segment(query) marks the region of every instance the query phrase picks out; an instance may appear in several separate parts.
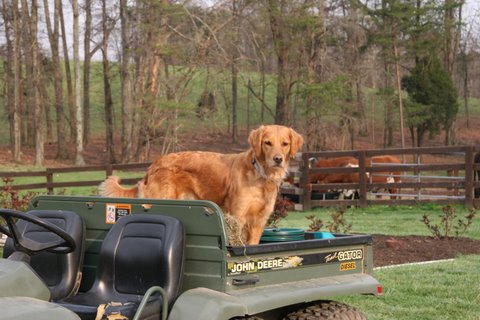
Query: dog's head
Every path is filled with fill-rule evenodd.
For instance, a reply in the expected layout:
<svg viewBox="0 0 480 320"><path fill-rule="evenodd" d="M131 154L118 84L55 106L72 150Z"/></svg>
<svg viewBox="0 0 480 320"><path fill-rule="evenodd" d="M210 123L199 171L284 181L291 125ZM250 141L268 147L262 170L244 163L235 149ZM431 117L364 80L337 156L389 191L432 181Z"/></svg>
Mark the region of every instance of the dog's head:
<svg viewBox="0 0 480 320"><path fill-rule="evenodd" d="M261 163L265 170L270 171L286 171L289 162L289 158L294 157L303 145L303 137L291 128L278 125L264 125L266 126L261 126L250 133L248 141L255 154L255 158Z"/></svg>

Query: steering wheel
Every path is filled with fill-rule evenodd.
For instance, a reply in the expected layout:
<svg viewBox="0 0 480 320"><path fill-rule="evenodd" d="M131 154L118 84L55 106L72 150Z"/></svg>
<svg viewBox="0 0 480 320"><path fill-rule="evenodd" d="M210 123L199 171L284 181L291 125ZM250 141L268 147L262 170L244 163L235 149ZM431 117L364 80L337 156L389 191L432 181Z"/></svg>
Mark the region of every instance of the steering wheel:
<svg viewBox="0 0 480 320"><path fill-rule="evenodd" d="M76 249L76 245L74 239L61 228L49 222L34 215L10 209L0 209L0 215L5 221L7 225L0 225L0 231L13 239L15 249L23 252L30 256L43 251L47 251L55 253L69 253ZM14 218L29 222L41 227L55 234L57 239L47 242L39 242L26 237L19 231L14 219Z"/></svg>

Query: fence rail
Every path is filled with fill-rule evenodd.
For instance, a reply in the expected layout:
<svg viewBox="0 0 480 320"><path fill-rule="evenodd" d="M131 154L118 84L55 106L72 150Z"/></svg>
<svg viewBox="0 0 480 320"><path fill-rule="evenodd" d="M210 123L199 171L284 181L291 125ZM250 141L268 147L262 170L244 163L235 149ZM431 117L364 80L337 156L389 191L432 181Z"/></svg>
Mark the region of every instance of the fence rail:
<svg viewBox="0 0 480 320"><path fill-rule="evenodd" d="M30 177L45 177L45 182L26 184L15 184L11 186L13 190L21 190L46 189L48 194L53 194L55 189L71 187L80 187L97 186L104 180L94 180L62 182L54 182L55 174L66 173L101 171L105 172L105 177L112 175L115 170L130 171L140 170L144 171L149 167L151 163L133 163L131 164L111 164L90 166L74 167L52 168L47 168L41 171L21 172L0 172L0 177L5 178ZM128 184L132 184L138 181L144 175L143 171L139 178L128 178L122 179L122 183Z"/></svg>

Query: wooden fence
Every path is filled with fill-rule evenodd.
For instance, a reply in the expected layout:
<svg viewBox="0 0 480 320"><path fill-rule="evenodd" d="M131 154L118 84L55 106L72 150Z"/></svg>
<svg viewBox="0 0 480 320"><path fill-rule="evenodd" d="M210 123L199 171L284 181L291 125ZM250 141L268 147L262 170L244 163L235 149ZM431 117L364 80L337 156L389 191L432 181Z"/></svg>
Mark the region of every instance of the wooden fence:
<svg viewBox="0 0 480 320"><path fill-rule="evenodd" d="M149 167L151 163L135 163L131 164L113 164L90 166L55 168L47 168L41 171L21 172L0 172L0 177L5 178L10 178L14 179L20 177L45 177L45 182L26 184L13 184L11 189L18 190L46 189L48 194L53 194L55 189L71 187L80 187L97 186L105 179L99 180L61 182L55 182L54 179L56 174L65 173L101 171L105 173L105 177L112 175L114 170L125 171L142 171L138 178L128 178L122 179L122 183L129 184L133 184L140 180L144 175L145 170Z"/></svg>
<svg viewBox="0 0 480 320"><path fill-rule="evenodd" d="M454 146L452 147L437 147L398 149L318 152L304 152L300 157L294 174L296 183L292 186L283 186L280 191L283 195L297 200L296 210L308 210L314 207L320 207L342 205L364 206L377 204L390 205L410 205L422 202L432 202L440 204L463 204L466 208L480 207L480 199L474 197L474 190L480 188L480 183L474 172L480 170L480 164L474 162L474 154L480 151L480 147L466 146ZM358 158L358 167L317 168L310 168L310 158L327 158L350 156ZM332 183L326 184L310 183L308 177L315 173L331 174L336 173L358 173L358 183ZM382 155L393 155L402 160L402 164L384 164L380 167L366 166L367 158ZM399 177L401 181L393 182L375 183L366 177L391 171L402 173ZM358 198L350 199L344 199L341 190L354 190ZM395 194L379 193L374 190L394 188L401 191Z"/></svg>
<svg viewBox="0 0 480 320"><path fill-rule="evenodd" d="M464 204L467 208L480 207L480 199L474 197L474 189L480 190L480 183L474 172L480 170L480 164L474 162L474 154L480 151L480 146L455 146L453 147L438 147L397 149L315 152L306 152L300 155L297 165L292 169L296 182L295 186L282 186L280 192L285 196L296 198L297 203L296 210L307 210L314 207L345 205L364 206L377 204L390 205L410 205L421 202L433 202L441 204ZM9 177L14 179L18 177L44 177L46 182L26 184L13 184L12 189L23 190L46 189L48 194L53 194L55 189L74 187L98 186L103 180L60 182L54 180L56 174L65 173L100 171L104 172L106 177L112 174L115 170L122 171L140 171L138 178L122 178L122 184L134 184L143 177L145 171L151 163L135 163L133 164L112 164L92 166L57 168L48 168L42 171L30 172L0 172L0 177ZM308 176L313 173L358 173L359 177L358 183L314 184L308 182ZM325 168L309 168L310 158L340 157L341 156L352 156L358 159L359 167ZM367 176L378 174L387 171L401 171L401 182L389 183L374 183L368 180ZM401 164L390 164L379 167L366 166L367 158L380 155L393 155L403 160ZM392 199L390 194L381 193L373 191L383 188L395 188L402 191L395 195L397 199ZM339 190L355 190L358 195L356 199L345 199ZM423 161L429 157L436 157L434 164ZM446 172L456 174L449 177Z"/></svg>

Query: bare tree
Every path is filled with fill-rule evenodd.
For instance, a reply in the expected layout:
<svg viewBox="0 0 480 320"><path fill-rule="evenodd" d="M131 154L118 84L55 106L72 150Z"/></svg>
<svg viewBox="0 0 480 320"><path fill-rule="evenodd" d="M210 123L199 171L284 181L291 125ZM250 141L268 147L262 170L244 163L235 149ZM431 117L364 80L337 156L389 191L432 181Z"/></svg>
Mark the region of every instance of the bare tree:
<svg viewBox="0 0 480 320"><path fill-rule="evenodd" d="M76 140L75 117L76 117L75 113L74 100L74 93L72 77L70 66L70 60L69 56L66 31L63 10L63 5L60 4L58 7L58 15L61 31L61 37L63 48L64 62L65 74L65 78L67 86L67 104L69 117L68 118L68 122L70 130L70 137L72 142ZM74 13L74 20L75 18L75 11ZM77 20L78 18L78 12L77 14Z"/></svg>
<svg viewBox="0 0 480 320"><path fill-rule="evenodd" d="M132 137L133 127L132 129L133 111L133 107L134 103L132 95L132 82L131 67L132 51L131 53L132 40L130 35L131 27L131 17L128 13L127 0L120 0L120 7L121 33L122 56L121 57L121 91L122 129L121 142L122 140L122 162L127 163L133 158Z"/></svg>
<svg viewBox="0 0 480 320"><path fill-rule="evenodd" d="M81 100L81 87L80 70L79 47L79 15L78 0L72 0L73 16L73 48L74 70L74 78L75 90L74 94L75 100L76 119L75 124L76 133L75 136L76 142L76 146L75 165L84 165L85 161L83 155L84 150L83 145L83 112Z"/></svg>
<svg viewBox="0 0 480 320"><path fill-rule="evenodd" d="M30 15L28 15L29 10L27 0L22 0L22 12L25 26L24 30L25 34L25 42L26 80L28 83L26 90L28 94L29 104L33 105L33 111L28 111L28 141L34 140L35 150L35 159L34 164L37 166L43 166L44 160L44 125L42 115L42 109L41 88L42 84L41 77L41 65L39 59L39 49L37 36L38 28L38 5L37 0L31 0Z"/></svg>
<svg viewBox="0 0 480 320"><path fill-rule="evenodd" d="M284 0L277 1L275 0L268 0L267 3L268 16L270 24L275 50L277 57L277 89L276 102L275 123L280 124L287 124L289 110L288 97L290 90L290 83L288 79L289 48L292 44L289 41L285 24L288 5L288 1Z"/></svg>
<svg viewBox="0 0 480 320"><path fill-rule="evenodd" d="M33 37L37 36L32 33L31 26L32 20L30 16L30 10L26 0L21 0L21 34L20 45L22 57L22 65L24 68L24 75L21 75L22 79L23 87L22 89L23 93L22 105L20 113L21 121L21 138L22 144L30 147L34 146L35 134L34 109L25 106L33 106L35 93L34 80L34 76L32 50Z"/></svg>
<svg viewBox="0 0 480 320"><path fill-rule="evenodd" d="M5 0L2 0L2 14L4 25L5 36L6 44L6 57L4 61L5 78L4 79L5 105L5 112L7 116L9 124L9 140L13 151L14 147L14 131L15 127L13 121L14 92L15 85L14 82L13 59L14 52L13 47L13 39L12 41L13 33L13 13L12 7L7 4Z"/></svg>
<svg viewBox="0 0 480 320"><path fill-rule="evenodd" d="M49 5L49 0L44 0L45 19L52 57L52 66L54 74L54 88L55 102L57 129L57 159L68 159L66 144L65 119L63 95L63 78L60 61L59 53L59 16L60 6L62 5L60 0L55 0L55 7L53 19L53 28L50 16Z"/></svg>
<svg viewBox="0 0 480 320"><path fill-rule="evenodd" d="M14 99L12 119L13 131L13 151L14 161L21 161L21 127L20 118L22 82L21 75L21 58L20 41L21 37L20 30L18 8L19 10L18 0L12 0L13 9L13 43L14 87Z"/></svg>
<svg viewBox="0 0 480 320"><path fill-rule="evenodd" d="M232 102L232 142L237 144L238 134L237 114L238 94L238 67L239 53L237 47L234 45L233 47L231 61L231 80ZM234 44L238 43L239 31L241 22L239 9L240 1L234 0L232 3L233 29L233 40L232 38Z"/></svg>
<svg viewBox="0 0 480 320"><path fill-rule="evenodd" d="M109 163L116 163L113 133L114 130L113 125L113 100L110 81L110 69L108 55L108 50L109 36L115 21L108 16L107 11L106 0L102 0L102 31L103 35L101 52L102 51L103 80L104 90L105 125L106 133L106 147Z"/></svg>
<svg viewBox="0 0 480 320"><path fill-rule="evenodd" d="M454 73L454 63L455 63L461 39L462 17L462 8L465 0L445 0L444 30L445 35L444 54L444 65L447 71L453 79ZM456 121L454 120L451 126L445 129L446 133L445 140L445 145L452 145L456 143L455 126Z"/></svg>

